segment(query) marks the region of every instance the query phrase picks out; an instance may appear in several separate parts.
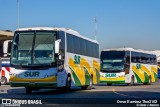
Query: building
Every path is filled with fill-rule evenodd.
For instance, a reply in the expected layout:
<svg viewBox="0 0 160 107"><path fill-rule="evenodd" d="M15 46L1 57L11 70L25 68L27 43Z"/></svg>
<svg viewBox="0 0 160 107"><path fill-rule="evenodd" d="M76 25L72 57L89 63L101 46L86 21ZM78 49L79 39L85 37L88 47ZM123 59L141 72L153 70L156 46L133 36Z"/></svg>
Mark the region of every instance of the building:
<svg viewBox="0 0 160 107"><path fill-rule="evenodd" d="M3 44L5 40L12 40L14 33L12 31L8 30L0 30L0 57L3 57Z"/></svg>

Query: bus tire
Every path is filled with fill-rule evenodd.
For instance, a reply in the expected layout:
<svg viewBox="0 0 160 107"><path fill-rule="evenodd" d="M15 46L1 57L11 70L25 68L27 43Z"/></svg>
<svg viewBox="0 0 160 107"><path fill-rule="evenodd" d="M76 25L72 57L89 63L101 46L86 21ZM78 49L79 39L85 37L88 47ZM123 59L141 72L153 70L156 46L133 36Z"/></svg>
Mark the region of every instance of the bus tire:
<svg viewBox="0 0 160 107"><path fill-rule="evenodd" d="M70 91L71 83L71 77L69 75L66 80L66 86L62 87L58 87L57 90L58 92L63 93L68 93Z"/></svg>
<svg viewBox="0 0 160 107"><path fill-rule="evenodd" d="M28 87L25 87L26 91L26 94L31 94L32 93L32 89Z"/></svg>
<svg viewBox="0 0 160 107"><path fill-rule="evenodd" d="M112 83L107 83L107 86L112 86Z"/></svg>
<svg viewBox="0 0 160 107"><path fill-rule="evenodd" d="M152 81L151 82L151 77L150 75L147 85L151 85Z"/></svg>
<svg viewBox="0 0 160 107"><path fill-rule="evenodd" d="M143 84L146 85L150 85L151 83L151 75L148 80L148 82L144 82Z"/></svg>
<svg viewBox="0 0 160 107"><path fill-rule="evenodd" d="M134 76L131 77L131 82L127 85L132 86L134 85Z"/></svg>
<svg viewBox="0 0 160 107"><path fill-rule="evenodd" d="M7 78L3 76L1 79L1 83L2 85L6 85L7 83Z"/></svg>
<svg viewBox="0 0 160 107"><path fill-rule="evenodd" d="M89 85L81 86L82 90L91 90L93 86L92 76L90 79L90 84Z"/></svg>

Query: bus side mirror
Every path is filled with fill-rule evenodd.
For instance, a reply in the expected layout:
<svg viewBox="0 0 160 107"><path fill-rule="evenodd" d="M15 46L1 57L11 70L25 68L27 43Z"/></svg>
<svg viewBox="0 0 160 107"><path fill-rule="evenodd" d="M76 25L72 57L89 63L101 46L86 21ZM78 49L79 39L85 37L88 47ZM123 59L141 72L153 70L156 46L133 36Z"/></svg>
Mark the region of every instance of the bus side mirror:
<svg viewBox="0 0 160 107"><path fill-rule="evenodd" d="M60 45L61 39L59 39L55 41L55 53L58 54L59 54Z"/></svg>
<svg viewBox="0 0 160 107"><path fill-rule="evenodd" d="M3 51L4 57L6 57L11 54L9 52L12 41L10 40L6 40L5 42L4 40L3 47Z"/></svg>

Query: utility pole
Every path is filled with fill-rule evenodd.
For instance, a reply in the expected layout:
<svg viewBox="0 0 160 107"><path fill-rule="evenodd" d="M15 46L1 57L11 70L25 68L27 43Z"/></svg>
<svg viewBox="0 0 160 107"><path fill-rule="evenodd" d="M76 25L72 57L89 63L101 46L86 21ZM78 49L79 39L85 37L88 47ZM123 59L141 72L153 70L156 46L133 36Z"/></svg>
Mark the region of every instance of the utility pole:
<svg viewBox="0 0 160 107"><path fill-rule="evenodd" d="M95 39L96 41L97 31L97 17L95 15L94 20L94 27Z"/></svg>
<svg viewBox="0 0 160 107"><path fill-rule="evenodd" d="M17 0L18 4L18 30L20 27L20 0Z"/></svg>

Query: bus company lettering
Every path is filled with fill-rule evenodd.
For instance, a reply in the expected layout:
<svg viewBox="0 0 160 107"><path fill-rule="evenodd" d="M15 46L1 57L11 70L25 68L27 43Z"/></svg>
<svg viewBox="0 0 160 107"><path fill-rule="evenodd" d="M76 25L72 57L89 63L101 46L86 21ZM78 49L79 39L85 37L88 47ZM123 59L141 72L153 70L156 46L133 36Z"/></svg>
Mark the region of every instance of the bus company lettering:
<svg viewBox="0 0 160 107"><path fill-rule="evenodd" d="M24 76L27 77L39 77L39 72L35 71L37 72L26 71L28 72L25 72Z"/></svg>
<svg viewBox="0 0 160 107"><path fill-rule="evenodd" d="M116 74L114 73L106 73L106 77L116 77Z"/></svg>

